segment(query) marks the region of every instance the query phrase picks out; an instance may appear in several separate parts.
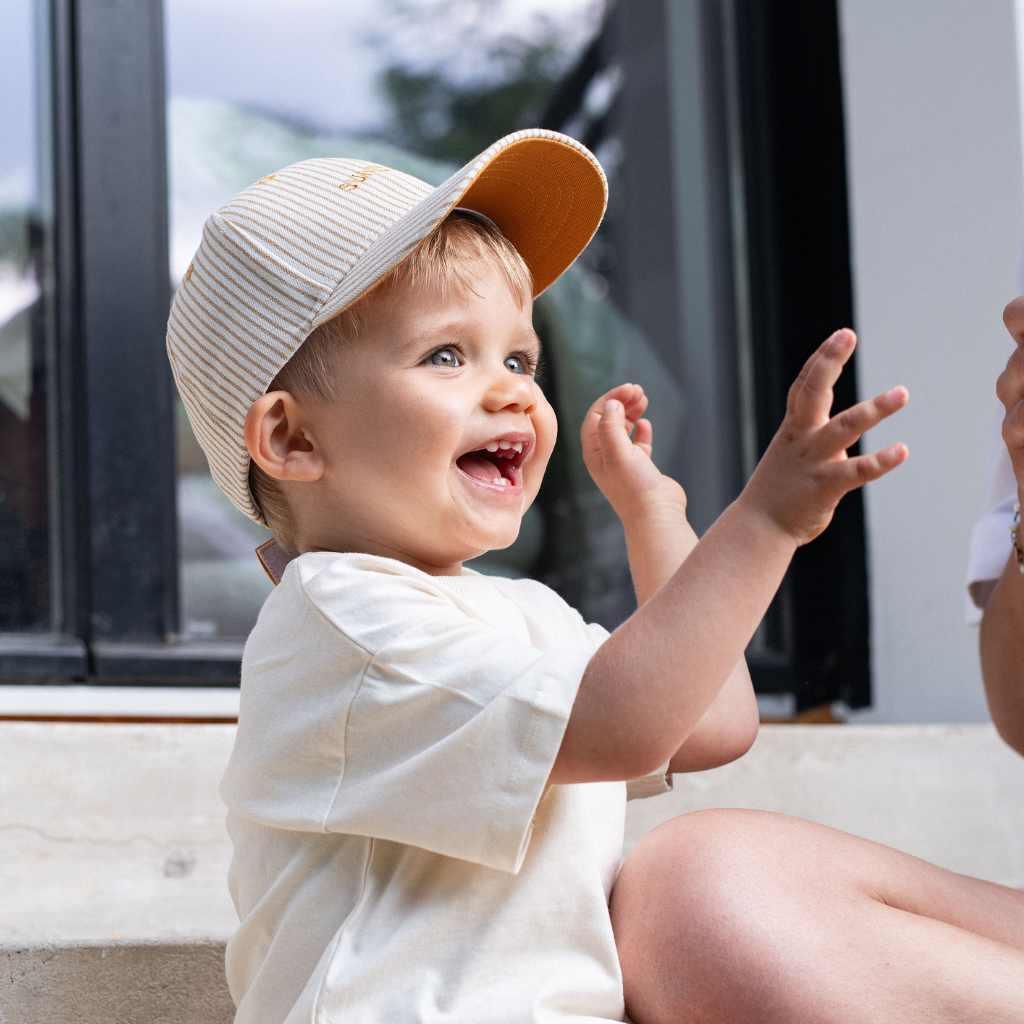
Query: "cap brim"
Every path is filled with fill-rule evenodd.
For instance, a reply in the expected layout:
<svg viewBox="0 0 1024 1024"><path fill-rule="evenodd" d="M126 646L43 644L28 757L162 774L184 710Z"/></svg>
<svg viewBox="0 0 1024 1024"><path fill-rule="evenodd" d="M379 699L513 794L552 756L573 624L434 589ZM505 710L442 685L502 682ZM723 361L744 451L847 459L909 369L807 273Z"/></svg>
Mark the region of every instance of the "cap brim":
<svg viewBox="0 0 1024 1024"><path fill-rule="evenodd" d="M457 206L479 211L495 222L520 253L531 272L535 296L545 291L577 258L597 231L607 204L607 182L599 163L586 147L566 135L542 129L530 129L503 137L437 187L375 240L317 312L309 330L332 318L367 292L391 270Z"/></svg>

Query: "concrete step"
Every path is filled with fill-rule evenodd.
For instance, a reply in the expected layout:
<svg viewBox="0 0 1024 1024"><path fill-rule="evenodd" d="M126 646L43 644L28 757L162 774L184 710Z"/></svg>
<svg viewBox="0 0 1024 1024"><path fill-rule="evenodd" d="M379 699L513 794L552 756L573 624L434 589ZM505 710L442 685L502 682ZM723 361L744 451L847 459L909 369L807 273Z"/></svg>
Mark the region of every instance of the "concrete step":
<svg viewBox="0 0 1024 1024"><path fill-rule="evenodd" d="M216 788L231 748L234 726L0 723L0 946L7 965L0 991L0 1021L12 1024L228 1024L234 1014L223 978L223 945L236 924L225 881L230 851ZM677 776L673 794L629 804L627 845L671 816L706 807L751 807L795 814L881 841L954 869L1011 884L1024 885L1024 762L1003 746L989 726L765 726L751 754L732 766L693 776Z"/></svg>

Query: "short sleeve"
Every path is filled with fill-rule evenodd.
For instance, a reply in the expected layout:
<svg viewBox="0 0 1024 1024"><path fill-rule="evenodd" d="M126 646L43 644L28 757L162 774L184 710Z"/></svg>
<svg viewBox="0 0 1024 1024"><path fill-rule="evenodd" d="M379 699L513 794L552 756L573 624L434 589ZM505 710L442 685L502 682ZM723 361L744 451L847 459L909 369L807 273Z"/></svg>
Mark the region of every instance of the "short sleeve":
<svg viewBox="0 0 1024 1024"><path fill-rule="evenodd" d="M979 624L987 600L1001 574L1012 549L1009 532L1016 500L1016 483L1009 457L1004 446L1000 443L992 479L987 510L974 525L970 536L966 583L967 588L966 617L969 624Z"/></svg>
<svg viewBox="0 0 1024 1024"><path fill-rule="evenodd" d="M354 614L345 578L322 574L306 589L321 612L368 650L369 656L345 714L342 772L324 822L325 830L364 835L413 846L513 873L520 870L530 839L534 814L546 788L593 645L573 632L560 643L537 646L512 602L493 592L503 619L501 627L480 618L429 579L398 575L375 580L365 573L368 585Z"/></svg>
<svg viewBox="0 0 1024 1024"><path fill-rule="evenodd" d="M672 791L673 787L673 778L667 761L653 773L627 781L627 800L641 799L659 795Z"/></svg>

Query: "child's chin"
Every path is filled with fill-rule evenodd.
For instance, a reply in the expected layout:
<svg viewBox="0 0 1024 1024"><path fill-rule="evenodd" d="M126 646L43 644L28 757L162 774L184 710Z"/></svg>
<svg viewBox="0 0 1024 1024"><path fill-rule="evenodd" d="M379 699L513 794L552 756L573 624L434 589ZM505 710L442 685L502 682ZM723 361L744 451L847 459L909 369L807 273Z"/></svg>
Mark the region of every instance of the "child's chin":
<svg viewBox="0 0 1024 1024"><path fill-rule="evenodd" d="M478 557L492 551L504 550L512 546L518 538L520 531L519 524L517 523L514 530L504 531L500 533L496 532L486 541L486 547L481 548L473 557Z"/></svg>

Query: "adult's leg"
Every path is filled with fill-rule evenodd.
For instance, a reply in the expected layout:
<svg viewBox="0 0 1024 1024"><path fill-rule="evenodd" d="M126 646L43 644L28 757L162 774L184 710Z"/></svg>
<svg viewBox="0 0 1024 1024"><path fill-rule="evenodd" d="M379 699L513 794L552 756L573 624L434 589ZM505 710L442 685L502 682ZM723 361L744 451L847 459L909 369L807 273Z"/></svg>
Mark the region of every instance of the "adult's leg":
<svg viewBox="0 0 1024 1024"><path fill-rule="evenodd" d="M763 811L700 811L671 820L643 838L623 864L612 894L612 917L623 973L628 1014L636 1024L875 1024L892 1021L910 1024L1019 1024L1024 1020L1024 893L942 869L896 850L814 823Z"/></svg>

